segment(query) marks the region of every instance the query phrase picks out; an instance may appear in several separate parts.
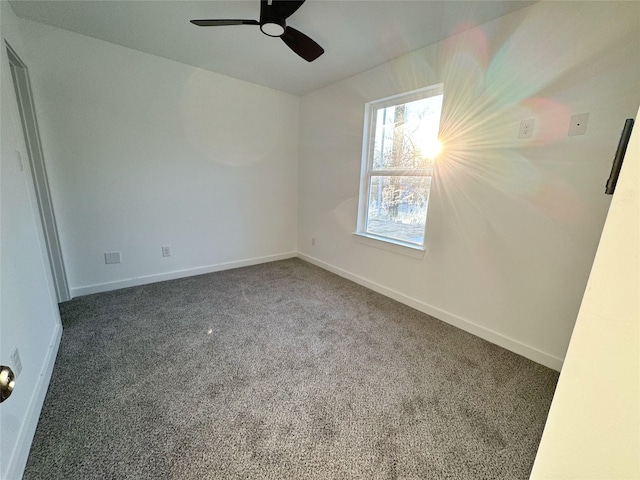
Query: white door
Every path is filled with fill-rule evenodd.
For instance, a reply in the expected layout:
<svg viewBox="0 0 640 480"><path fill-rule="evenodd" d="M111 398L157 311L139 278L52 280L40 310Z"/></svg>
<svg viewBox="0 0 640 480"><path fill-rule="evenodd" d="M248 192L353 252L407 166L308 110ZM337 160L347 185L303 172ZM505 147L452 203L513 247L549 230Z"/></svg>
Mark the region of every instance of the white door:
<svg viewBox="0 0 640 480"><path fill-rule="evenodd" d="M0 404L0 478L21 478L50 378L62 331L53 284L30 171L23 140L6 51L2 43L1 47L0 118L0 360L0 364L9 366L16 375L15 387L10 397Z"/></svg>

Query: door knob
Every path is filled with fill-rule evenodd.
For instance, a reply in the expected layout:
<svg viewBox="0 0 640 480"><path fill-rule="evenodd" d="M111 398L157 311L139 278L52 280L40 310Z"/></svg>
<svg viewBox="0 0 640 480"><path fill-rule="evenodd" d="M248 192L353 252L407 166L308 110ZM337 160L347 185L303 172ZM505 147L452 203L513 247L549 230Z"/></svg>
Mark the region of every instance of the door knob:
<svg viewBox="0 0 640 480"><path fill-rule="evenodd" d="M0 403L7 399L11 394L14 388L15 384L15 376L13 372L10 367L4 365L0 365Z"/></svg>

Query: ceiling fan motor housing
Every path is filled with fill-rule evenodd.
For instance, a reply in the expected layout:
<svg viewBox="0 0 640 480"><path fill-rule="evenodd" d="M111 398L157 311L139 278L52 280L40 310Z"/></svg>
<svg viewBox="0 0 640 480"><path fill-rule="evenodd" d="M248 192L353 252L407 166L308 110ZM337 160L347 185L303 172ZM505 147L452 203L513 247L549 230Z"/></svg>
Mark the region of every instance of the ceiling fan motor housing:
<svg viewBox="0 0 640 480"><path fill-rule="evenodd" d="M260 29L265 34L272 37L279 37L283 35L285 31L286 25L285 19L278 15L276 9L263 4L260 17Z"/></svg>
<svg viewBox="0 0 640 480"><path fill-rule="evenodd" d="M278 22L266 22L261 24L260 27L261 31L265 34L272 37L279 37L283 35L285 30L285 23L283 19L282 21Z"/></svg>

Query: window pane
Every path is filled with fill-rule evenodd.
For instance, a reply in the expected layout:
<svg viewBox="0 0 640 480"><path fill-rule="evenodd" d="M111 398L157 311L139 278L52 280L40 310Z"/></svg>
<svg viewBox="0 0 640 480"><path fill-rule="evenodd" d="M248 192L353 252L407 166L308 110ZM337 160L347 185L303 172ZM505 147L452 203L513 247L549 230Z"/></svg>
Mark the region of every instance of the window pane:
<svg viewBox="0 0 640 480"><path fill-rule="evenodd" d="M377 109L374 138L372 165L372 170L386 170L428 168L433 165L433 157L437 154L439 121L443 95L437 95L423 99L397 105Z"/></svg>
<svg viewBox="0 0 640 480"><path fill-rule="evenodd" d="M363 154L358 224L358 233L374 235L381 240L387 239L396 243L423 246L424 242L428 199L435 158L440 152L441 145L438 141L439 125L443 100L443 84L428 87L367 103L365 133L366 139Z"/></svg>
<svg viewBox="0 0 640 480"><path fill-rule="evenodd" d="M370 180L366 232L368 233L417 244L422 244L424 240L425 225L431 177L409 176L372 176Z"/></svg>

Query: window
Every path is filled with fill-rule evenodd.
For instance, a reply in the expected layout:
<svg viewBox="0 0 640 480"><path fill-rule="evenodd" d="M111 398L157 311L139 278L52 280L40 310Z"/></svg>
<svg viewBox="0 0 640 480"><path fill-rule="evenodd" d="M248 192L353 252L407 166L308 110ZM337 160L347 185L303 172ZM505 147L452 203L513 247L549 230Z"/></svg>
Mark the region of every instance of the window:
<svg viewBox="0 0 640 480"><path fill-rule="evenodd" d="M438 135L444 87L440 84L368 103L365 114L364 140L357 234L414 248L423 248L424 244L427 210L434 159L440 151Z"/></svg>

